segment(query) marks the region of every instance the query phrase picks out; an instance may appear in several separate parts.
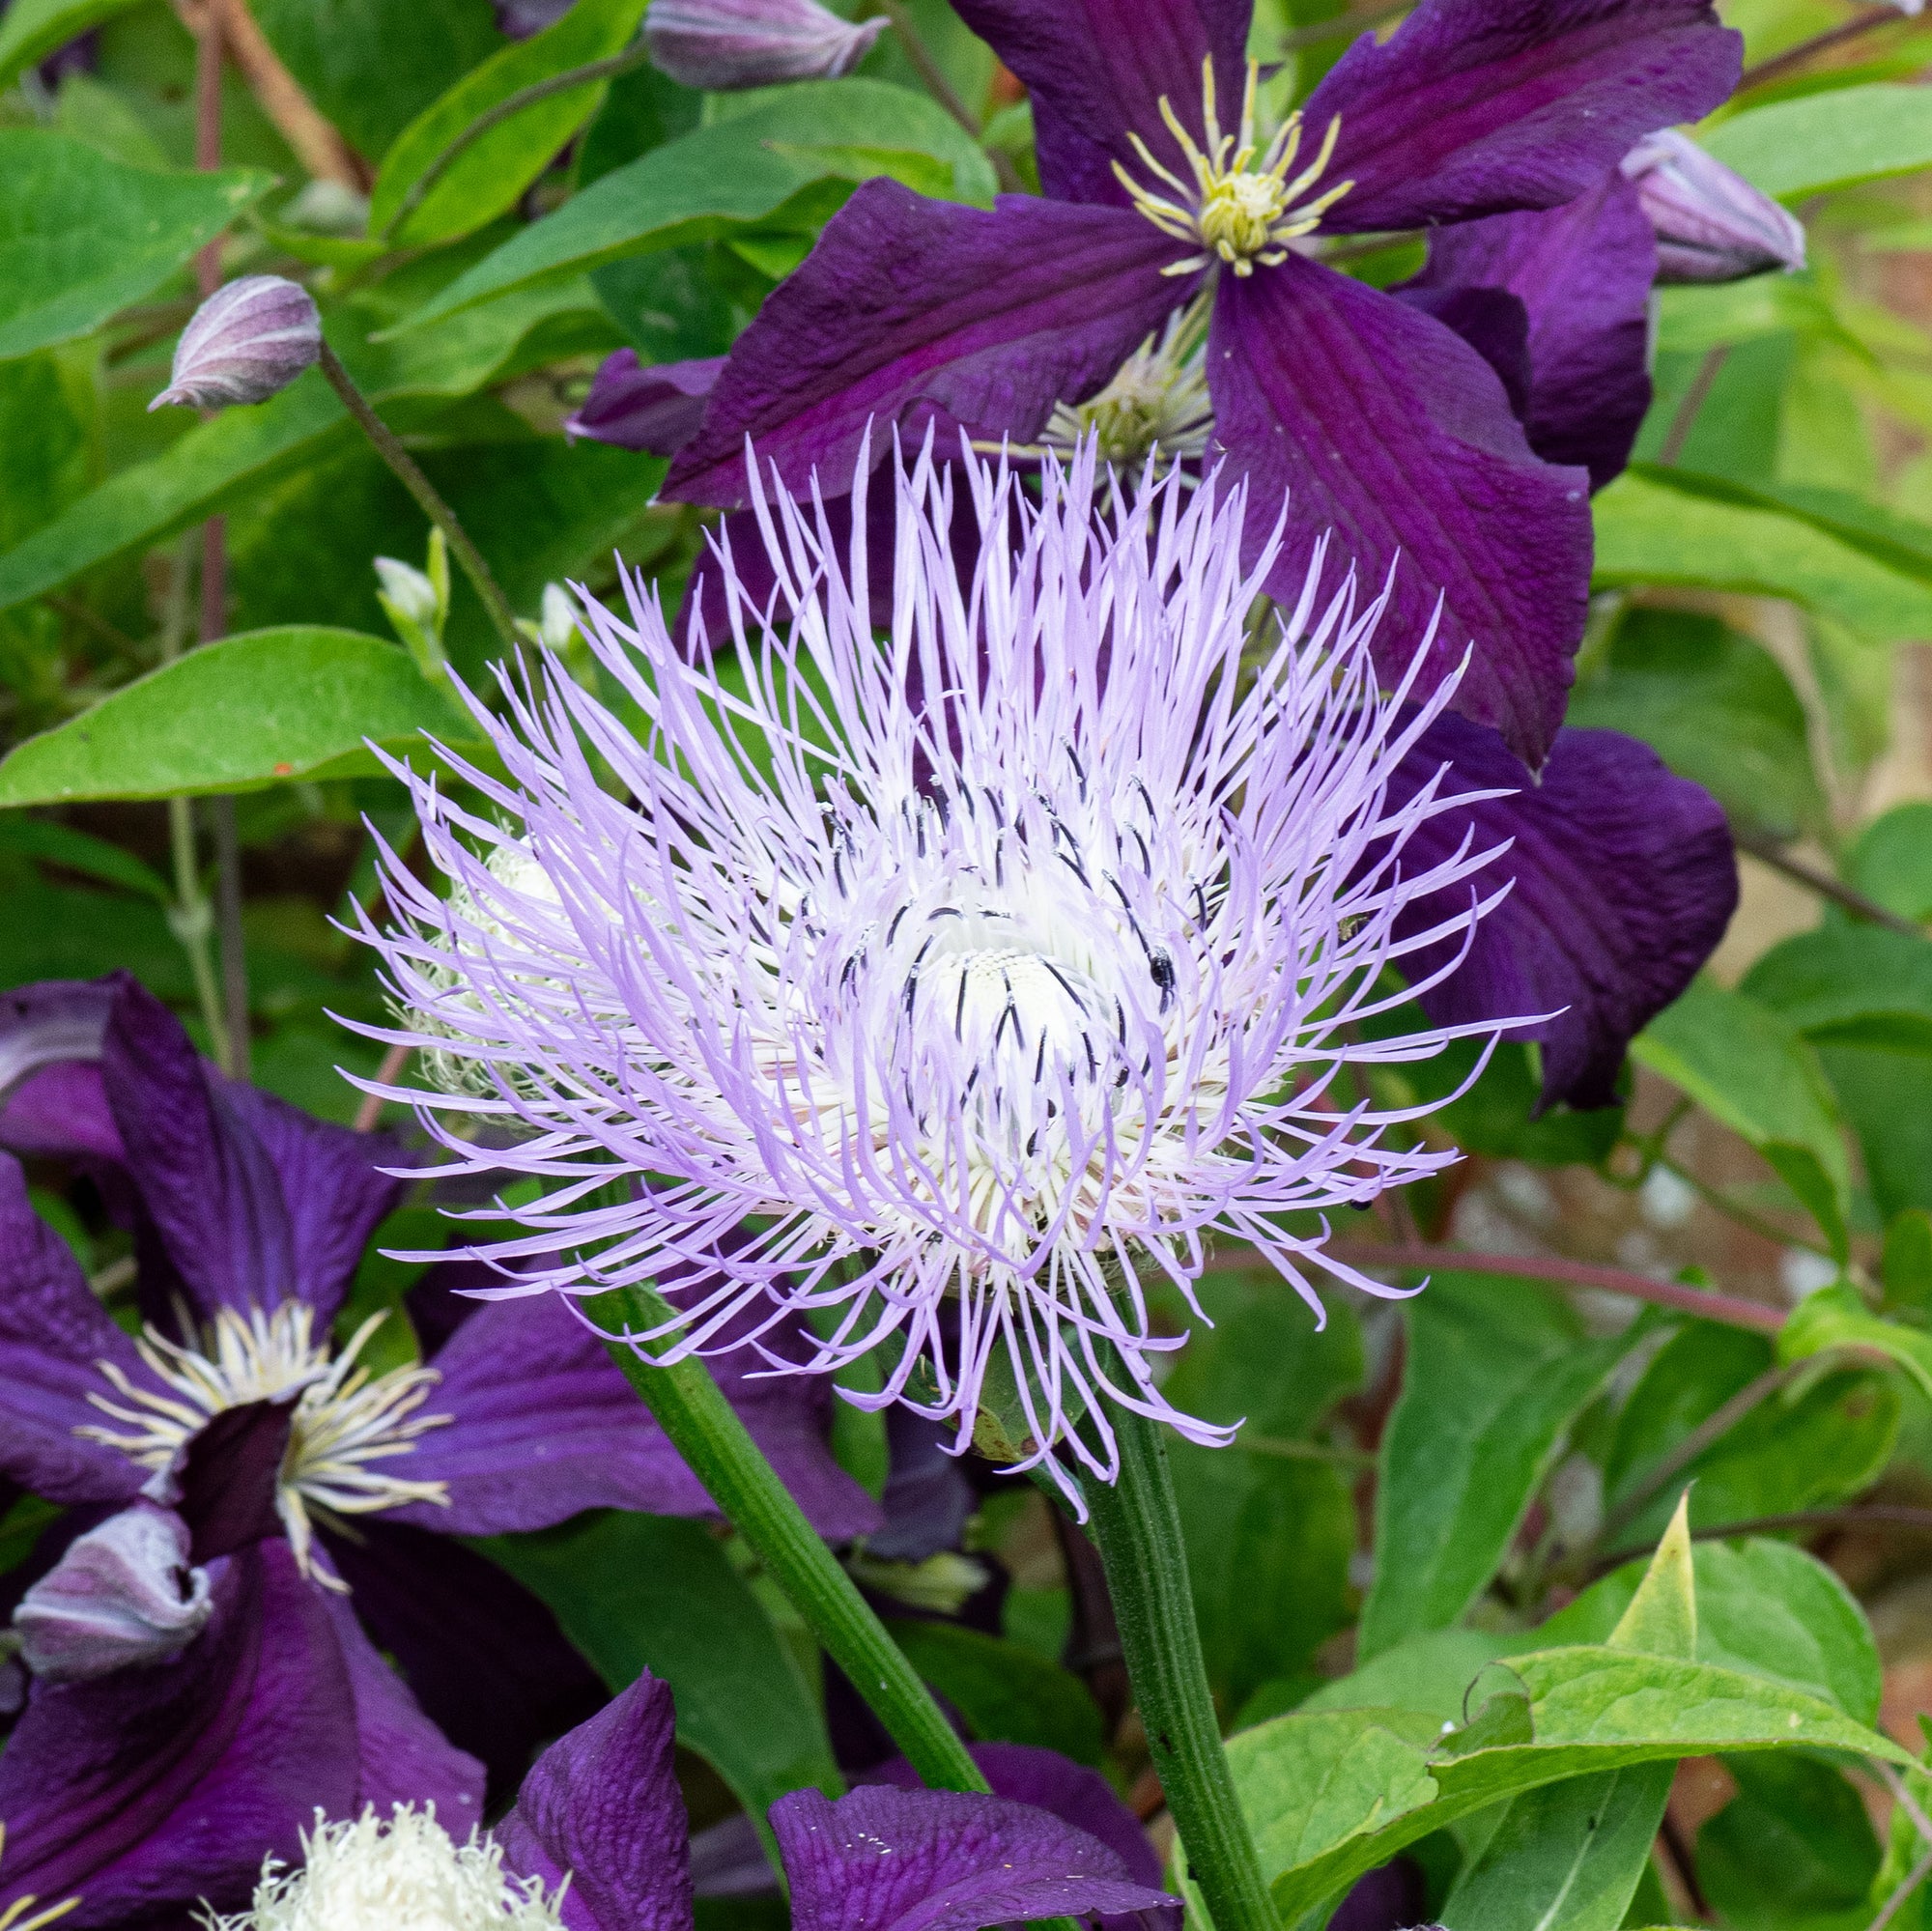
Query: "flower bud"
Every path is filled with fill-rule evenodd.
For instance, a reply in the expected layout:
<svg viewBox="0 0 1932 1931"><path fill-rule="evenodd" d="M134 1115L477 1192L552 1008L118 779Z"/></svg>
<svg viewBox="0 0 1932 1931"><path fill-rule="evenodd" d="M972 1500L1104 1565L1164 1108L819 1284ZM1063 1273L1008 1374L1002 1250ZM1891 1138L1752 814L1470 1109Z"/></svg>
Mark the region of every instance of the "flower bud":
<svg viewBox="0 0 1932 1931"><path fill-rule="evenodd" d="M440 629L442 613L433 582L425 572L398 559L379 555L373 561L380 582L379 599L393 621L411 622L432 630Z"/></svg>
<svg viewBox="0 0 1932 1931"><path fill-rule="evenodd" d="M308 293L295 282L276 276L250 276L224 285L200 305L182 333L173 359L170 384L149 406L151 411L170 403L216 409L230 404L262 402L284 389L318 359L322 340L318 312Z"/></svg>
<svg viewBox="0 0 1932 1931"><path fill-rule="evenodd" d="M611 354L599 367L588 395L564 425L567 434L663 457L672 456L696 431L724 357L716 357L651 365L641 364L635 351L622 348Z"/></svg>
<svg viewBox="0 0 1932 1931"><path fill-rule="evenodd" d="M1633 185L1657 239L1661 283L1716 283L1736 280L1776 269L1794 272L1805 265L1805 235L1797 218L1681 132L1666 128L1648 137L1626 155L1620 170Z"/></svg>
<svg viewBox="0 0 1932 1931"><path fill-rule="evenodd" d="M781 81L837 76L850 71L866 54L886 23L883 15L857 24L843 20L813 0L654 0L643 28L652 60L663 71L685 86L715 91L750 88Z"/></svg>
<svg viewBox="0 0 1932 1931"><path fill-rule="evenodd" d="M203 1630L213 1610L207 1570L189 1567L189 1533L180 1515L142 1500L74 1540L57 1567L24 1594L13 1617L25 1663L43 1682L73 1682L95 1678L128 1665L158 1661L177 1654Z"/></svg>

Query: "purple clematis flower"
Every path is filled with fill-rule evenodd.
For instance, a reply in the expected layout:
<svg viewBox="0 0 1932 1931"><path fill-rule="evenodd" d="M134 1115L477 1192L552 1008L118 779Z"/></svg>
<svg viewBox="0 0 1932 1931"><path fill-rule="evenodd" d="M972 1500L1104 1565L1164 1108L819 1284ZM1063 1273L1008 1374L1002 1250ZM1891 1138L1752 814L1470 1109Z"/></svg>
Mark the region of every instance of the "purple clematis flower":
<svg viewBox="0 0 1932 1931"><path fill-rule="evenodd" d="M49 1499L83 1509L121 1508L249 1403L290 1403L289 1440L275 1460L270 1528L324 1591L355 1590L356 1608L459 1740L512 1775L557 1714L579 1715L595 1682L532 1598L449 1538L542 1527L600 1505L682 1515L711 1514L709 1499L588 1331L559 1303L477 1303L451 1292L480 1284L474 1269L440 1268L416 1290L430 1356L371 1377L357 1362L369 1323L336 1349L330 1332L370 1231L398 1196L393 1145L312 1120L200 1062L175 1017L131 979L56 982L0 995L0 1144L86 1162L135 1220L145 1330L132 1340L108 1318L68 1250L32 1213L15 1161L0 1160L0 1474ZM827 1443L830 1391L797 1378L756 1378L727 1362L724 1383L753 1434L823 1532L845 1538L876 1525L877 1505L836 1465ZM479 1700L470 1687L494 1654L515 1659L502 1695Z"/></svg>
<svg viewBox="0 0 1932 1931"><path fill-rule="evenodd" d="M1223 455L1250 483L1249 554L1259 554L1288 496L1288 533L1272 590L1293 600L1309 545L1332 529L1337 554L1378 579L1397 563L1385 679L1441 594L1447 604L1423 688L1448 675L1477 640L1457 708L1497 728L1520 756L1540 765L1560 721L1587 589L1590 545L1585 475L1536 454L1491 362L1424 308L1343 276L1308 256L1313 238L1450 224L1561 207L1597 188L1642 135L1715 107L1736 83L1741 42L1698 0L1424 0L1385 45L1365 35L1272 137L1256 128L1246 0L1101 0L1043 8L1029 0L961 0L960 13L1030 89L1045 200L1004 196L991 213L924 199L885 179L865 183L731 350L697 431L674 457L666 495L730 508L743 501L745 439L795 493L845 475L875 418L917 436L928 424L1030 444L1070 415L1075 428L1134 422L1133 448Z"/></svg>
<svg viewBox="0 0 1932 1931"><path fill-rule="evenodd" d="M595 1717L547 1749L532 1768L511 1811L493 1831L458 1842L436 1816L409 1807L321 1828L307 1837L303 1869L265 1868L252 1911L221 1921L218 1931L277 1931L293 1922L328 1922L344 1901L380 1894L400 1922L430 1920L432 1898L442 1908L433 1921L503 1924L511 1931L691 1931L695 1920L685 1808L673 1773L673 1707L668 1686L645 1674ZM782 1798L770 1812L791 1884L794 1931L976 1931L979 1925L1073 1913L1134 1914L1146 1931L1173 1931L1177 1901L1160 1891L1144 1840L1134 1860L1114 1844L1124 1812L1102 1787L1119 1818L1091 1815L1098 1831L1066 1821L1045 1803L1051 1774L1032 1768L1039 1802L871 1786L836 1802L810 1790Z"/></svg>

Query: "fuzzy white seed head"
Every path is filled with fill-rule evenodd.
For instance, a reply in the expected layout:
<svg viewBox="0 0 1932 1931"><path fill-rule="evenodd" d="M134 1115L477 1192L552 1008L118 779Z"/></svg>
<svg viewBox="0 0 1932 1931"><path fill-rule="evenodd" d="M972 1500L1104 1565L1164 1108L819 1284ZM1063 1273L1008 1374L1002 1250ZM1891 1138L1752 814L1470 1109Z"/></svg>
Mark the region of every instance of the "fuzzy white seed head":
<svg viewBox="0 0 1932 1931"><path fill-rule="evenodd" d="M541 1879L519 1877L502 1869L502 1850L488 1834L472 1829L468 1842L458 1845L437 1821L433 1803L421 1809L398 1803L386 1820L370 1808L355 1821L323 1822L303 1837L303 1867L290 1870L270 1857L248 1912L229 1917L204 1916L209 1931L560 1931L563 1886L547 1898Z"/></svg>

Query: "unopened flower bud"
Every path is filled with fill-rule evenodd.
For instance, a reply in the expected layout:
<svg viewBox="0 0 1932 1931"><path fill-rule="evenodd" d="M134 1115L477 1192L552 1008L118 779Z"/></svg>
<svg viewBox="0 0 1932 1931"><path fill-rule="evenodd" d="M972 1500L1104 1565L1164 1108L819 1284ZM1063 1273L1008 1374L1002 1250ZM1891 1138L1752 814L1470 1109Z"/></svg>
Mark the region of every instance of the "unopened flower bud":
<svg viewBox="0 0 1932 1931"><path fill-rule="evenodd" d="M189 1534L180 1515L147 1502L138 1502L74 1540L57 1567L24 1594L13 1617L25 1663L43 1682L71 1682L92 1679L128 1665L158 1661L177 1654L203 1630L213 1610L207 1571L189 1566Z"/></svg>
<svg viewBox="0 0 1932 1931"><path fill-rule="evenodd" d="M281 391L317 361L323 338L314 300L300 285L279 276L250 276L226 284L202 303L182 332L173 360L170 384L149 405L151 411L169 404L213 408L262 402Z"/></svg>
<svg viewBox="0 0 1932 1931"><path fill-rule="evenodd" d="M564 424L566 433L639 452L669 458L696 434L724 358L719 356L645 366L632 349L613 351L599 367L587 397Z"/></svg>
<svg viewBox="0 0 1932 1931"><path fill-rule="evenodd" d="M799 79L832 77L849 72L867 53L886 23L883 15L857 24L842 19L813 0L655 0L645 20L644 33L652 59L662 71L684 85L716 92Z"/></svg>
<svg viewBox="0 0 1932 1931"><path fill-rule="evenodd" d="M1681 132L1667 128L1648 137L1626 155L1620 169L1633 184L1658 241L1660 283L1716 283L1736 280L1776 269L1795 272L1805 264L1805 235L1796 217Z"/></svg>
<svg viewBox="0 0 1932 1931"><path fill-rule="evenodd" d="M439 627L441 614L434 583L425 572L398 559L379 555L373 561L381 585L378 596L391 615L431 628Z"/></svg>

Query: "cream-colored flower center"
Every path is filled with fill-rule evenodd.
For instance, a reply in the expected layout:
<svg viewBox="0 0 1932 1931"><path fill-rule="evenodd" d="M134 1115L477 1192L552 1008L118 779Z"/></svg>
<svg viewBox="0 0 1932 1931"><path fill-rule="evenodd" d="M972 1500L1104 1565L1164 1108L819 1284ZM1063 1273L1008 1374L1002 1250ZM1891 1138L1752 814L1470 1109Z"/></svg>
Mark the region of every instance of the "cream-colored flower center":
<svg viewBox="0 0 1932 1931"><path fill-rule="evenodd" d="M1096 440L1101 461L1121 469L1152 458L1162 474L1177 462L1204 458L1211 440L1213 417L1203 359L1209 306L1204 297L1172 316L1159 337L1150 335L1100 391L1079 405L1057 404L1040 440L1042 447L1070 457L1090 436Z"/></svg>
<svg viewBox="0 0 1932 1931"><path fill-rule="evenodd" d="M371 1465L411 1453L419 1435L453 1419L450 1415L416 1413L440 1377L435 1370L410 1364L375 1377L356 1357L386 1316L378 1313L362 1324L340 1353L331 1358L327 1339L313 1334L314 1308L287 1300L269 1312L254 1306L245 1316L226 1307L179 1343L147 1326L134 1344L144 1363L168 1392L138 1386L111 1361L96 1363L115 1394L90 1393L88 1401L123 1428L90 1426L75 1433L118 1449L143 1468L164 1470L189 1439L215 1415L245 1405L298 1393L278 1483L277 1507L300 1565L327 1587L344 1586L312 1564L313 1518L366 1514L418 1501L448 1505L445 1484L403 1479Z"/></svg>
<svg viewBox="0 0 1932 1931"><path fill-rule="evenodd" d="M1204 61L1204 148L1187 130L1164 95L1159 103L1162 119L1179 148L1192 179L1184 179L1157 160L1138 134L1129 137L1143 165L1174 194L1138 180L1117 161L1114 170L1141 213L1176 240L1200 241L1203 252L1169 266L1166 274L1189 273L1223 262L1239 277L1251 275L1256 265L1276 266L1286 259L1289 242L1319 228L1322 213L1352 187L1352 180L1338 183L1311 200L1301 200L1326 170L1339 135L1340 117L1331 118L1315 159L1291 179L1289 175L1300 152L1303 125L1299 111L1292 112L1264 146L1257 137L1256 111L1259 68L1250 62L1237 131L1224 134L1218 119L1212 62Z"/></svg>

